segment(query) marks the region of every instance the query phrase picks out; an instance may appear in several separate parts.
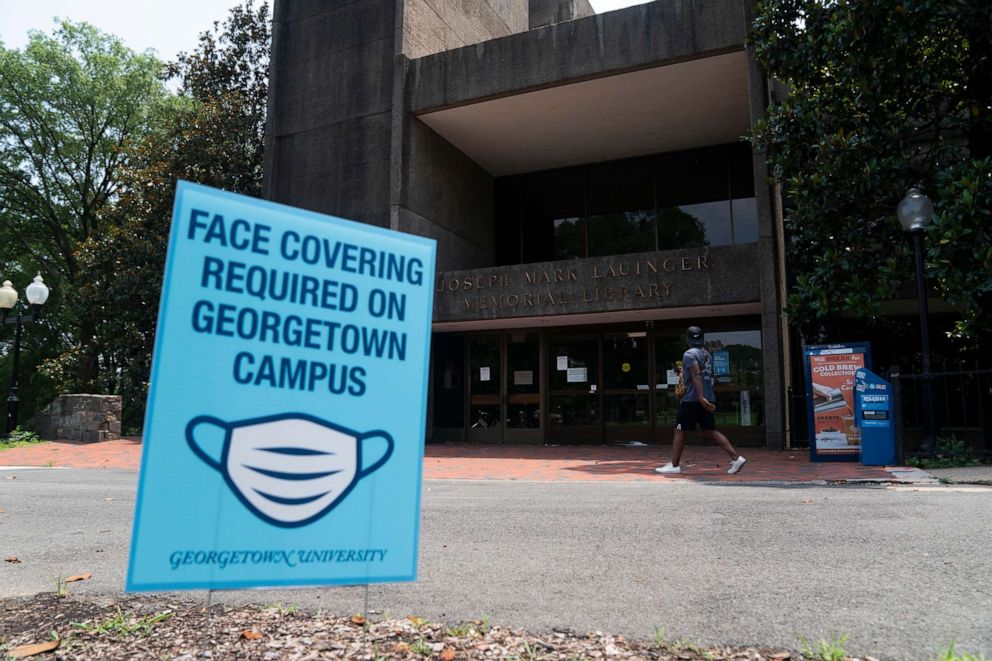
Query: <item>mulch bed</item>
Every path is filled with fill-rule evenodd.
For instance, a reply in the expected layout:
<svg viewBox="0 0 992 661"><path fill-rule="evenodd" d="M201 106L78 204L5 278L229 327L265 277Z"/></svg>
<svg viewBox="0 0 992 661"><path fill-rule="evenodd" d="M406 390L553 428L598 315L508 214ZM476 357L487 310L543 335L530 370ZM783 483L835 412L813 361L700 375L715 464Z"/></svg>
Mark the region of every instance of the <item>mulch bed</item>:
<svg viewBox="0 0 992 661"><path fill-rule="evenodd" d="M382 659L515 659L533 661L540 659L727 659L769 660L802 659L796 652L778 649L702 647L683 642L632 641L598 632L585 635L563 630L540 634L502 628L482 621L443 625L411 616L401 619L372 615L334 616L319 612L307 612L291 606L210 606L161 597L136 596L94 597L45 593L31 597L0 600L0 652L17 655L25 645L59 641L57 649L29 657L33 659L166 659L174 661L201 659L257 659L261 660L352 659L375 661Z"/></svg>

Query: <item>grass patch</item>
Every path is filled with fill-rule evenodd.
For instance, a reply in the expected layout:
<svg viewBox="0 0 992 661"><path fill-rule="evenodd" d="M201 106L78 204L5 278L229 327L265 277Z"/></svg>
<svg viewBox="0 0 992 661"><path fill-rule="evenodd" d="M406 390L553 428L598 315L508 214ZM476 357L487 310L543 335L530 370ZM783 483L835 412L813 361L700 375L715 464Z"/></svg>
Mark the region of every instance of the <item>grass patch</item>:
<svg viewBox="0 0 992 661"><path fill-rule="evenodd" d="M956 644L952 643L947 649L939 652L936 661L992 661L992 658L988 658L983 655L975 655L965 652L955 650Z"/></svg>
<svg viewBox="0 0 992 661"><path fill-rule="evenodd" d="M39 437L35 432L24 430L18 427L5 437L0 437L0 451L13 448L29 446L45 442L45 440Z"/></svg>
<svg viewBox="0 0 992 661"><path fill-rule="evenodd" d="M433 650L429 644L421 637L411 644L410 649L412 653L422 656L430 656Z"/></svg>
<svg viewBox="0 0 992 661"><path fill-rule="evenodd" d="M67 586L67 582L63 579L61 574L53 580L54 585L53 596L59 599L66 598L69 594Z"/></svg>
<svg viewBox="0 0 992 661"><path fill-rule="evenodd" d="M807 639L803 637L799 637L802 647L801 652L804 657L818 661L843 661L847 657L846 646L848 635L831 633L829 639L822 638L812 643Z"/></svg>
<svg viewBox="0 0 992 661"><path fill-rule="evenodd" d="M490 631L490 625L489 616L484 614L480 620L467 621L452 627L448 630L449 635L457 637L483 637Z"/></svg>
<svg viewBox="0 0 992 661"><path fill-rule="evenodd" d="M263 609L268 610L274 610L281 615L286 615L295 613L299 611L299 606L294 603L287 604L285 605L280 602L276 602L263 606Z"/></svg>
<svg viewBox="0 0 992 661"><path fill-rule="evenodd" d="M90 633L101 634L111 634L125 637L133 635L146 636L151 633L154 626L172 616L172 611L165 611L151 615L134 618L125 615L121 608L117 607L116 614L100 622L92 624L80 623L72 623L73 627Z"/></svg>

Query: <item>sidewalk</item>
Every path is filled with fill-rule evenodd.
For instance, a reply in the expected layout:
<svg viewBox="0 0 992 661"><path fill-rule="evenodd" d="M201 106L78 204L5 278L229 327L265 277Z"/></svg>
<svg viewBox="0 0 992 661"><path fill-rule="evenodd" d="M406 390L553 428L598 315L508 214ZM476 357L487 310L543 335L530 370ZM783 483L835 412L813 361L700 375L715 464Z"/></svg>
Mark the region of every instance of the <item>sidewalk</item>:
<svg viewBox="0 0 992 661"><path fill-rule="evenodd" d="M938 479L950 484L992 485L992 465L982 465L984 466L962 467L935 469L930 469L928 472Z"/></svg>
<svg viewBox="0 0 992 661"><path fill-rule="evenodd" d="M683 457L683 475L662 476L654 473L654 468L668 461L671 449L667 446L516 446L428 444L425 449L424 479L548 481L638 481L683 480L707 482L766 483L906 482L931 476L911 469L863 466L855 462L810 462L807 450L779 451L745 448L747 463L738 475L726 475L729 460L720 449L712 446L688 446ZM0 451L0 466L33 466L138 470L140 466L141 438L131 437L119 440L88 444L60 441Z"/></svg>

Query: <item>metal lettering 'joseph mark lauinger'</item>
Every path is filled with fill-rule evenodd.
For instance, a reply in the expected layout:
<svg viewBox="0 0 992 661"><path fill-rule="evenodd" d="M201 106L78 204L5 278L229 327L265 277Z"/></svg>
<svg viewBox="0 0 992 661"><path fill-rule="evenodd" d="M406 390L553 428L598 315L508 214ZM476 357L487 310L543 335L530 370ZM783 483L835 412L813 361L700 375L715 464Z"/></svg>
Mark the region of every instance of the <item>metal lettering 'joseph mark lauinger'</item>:
<svg viewBox="0 0 992 661"><path fill-rule="evenodd" d="M451 278L442 272L437 275L435 293L442 295L463 295L459 308L466 312L490 310L526 308L553 308L565 306L570 302L581 304L612 303L618 301L661 300L671 296L673 284L670 279L686 272L712 270L710 255L706 254L592 264L590 273L588 264L569 265L551 269L503 270L471 276ZM601 286L601 282L636 278L642 279L638 284ZM669 279L647 282L642 280L653 276L667 277ZM520 287L537 291L519 291ZM555 287L565 285L565 290Z"/></svg>

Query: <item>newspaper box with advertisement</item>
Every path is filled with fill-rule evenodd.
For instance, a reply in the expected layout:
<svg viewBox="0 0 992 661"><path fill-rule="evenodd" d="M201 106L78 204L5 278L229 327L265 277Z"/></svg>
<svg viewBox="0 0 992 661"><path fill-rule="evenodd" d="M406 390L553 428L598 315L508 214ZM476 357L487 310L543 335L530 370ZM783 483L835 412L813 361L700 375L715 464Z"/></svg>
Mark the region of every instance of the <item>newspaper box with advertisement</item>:
<svg viewBox="0 0 992 661"><path fill-rule="evenodd" d="M892 389L891 384L869 370L861 369L856 372L855 401L855 415L856 423L861 431L861 464L866 465L881 466L896 464L897 457L894 428L892 421Z"/></svg>
<svg viewBox="0 0 992 661"><path fill-rule="evenodd" d="M808 346L804 348L804 363L806 382L808 422L810 431L810 452L812 461L859 461L861 440L860 429L856 425L854 410L855 371L870 366L870 346L866 343L839 344Z"/></svg>

